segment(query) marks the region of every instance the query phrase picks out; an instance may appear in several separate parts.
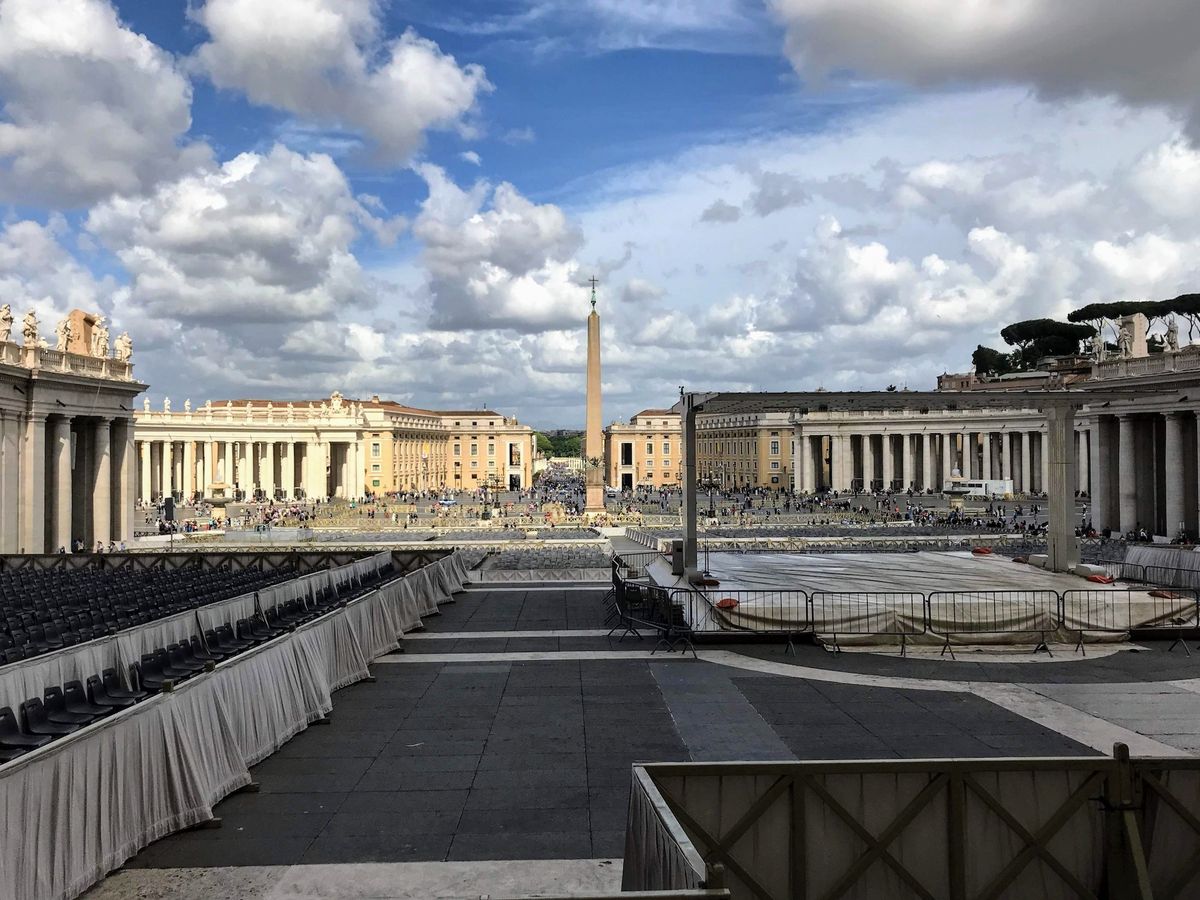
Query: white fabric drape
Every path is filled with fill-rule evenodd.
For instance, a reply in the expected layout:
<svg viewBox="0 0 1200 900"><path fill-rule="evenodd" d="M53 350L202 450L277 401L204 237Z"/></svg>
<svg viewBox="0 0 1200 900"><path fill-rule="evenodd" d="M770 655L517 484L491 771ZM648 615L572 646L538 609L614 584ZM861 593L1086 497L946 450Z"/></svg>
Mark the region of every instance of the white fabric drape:
<svg viewBox="0 0 1200 900"><path fill-rule="evenodd" d="M251 780L248 769L332 709L332 691L369 675L368 662L396 648L400 633L420 626L421 610L447 600L466 578L462 561L451 555L272 641L226 661L176 688L0 767L0 812L6 827L0 846L0 898L18 900L70 900L157 838L211 818L213 804ZM0 680L4 690L21 699L41 695L45 686L124 663L116 636L8 669ZM390 562L390 552L355 563L356 571L335 576L340 584L363 577ZM306 577L305 591L322 580Z"/></svg>

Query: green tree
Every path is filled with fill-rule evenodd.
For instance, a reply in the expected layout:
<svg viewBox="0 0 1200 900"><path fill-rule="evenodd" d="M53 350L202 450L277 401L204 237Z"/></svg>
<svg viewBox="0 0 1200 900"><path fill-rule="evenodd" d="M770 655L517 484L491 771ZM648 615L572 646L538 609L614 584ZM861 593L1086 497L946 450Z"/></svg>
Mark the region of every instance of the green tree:
<svg viewBox="0 0 1200 900"><path fill-rule="evenodd" d="M1191 340L1200 329L1200 294L1184 294L1171 299L1162 301L1156 304L1160 316L1171 314L1177 315L1187 320L1189 337Z"/></svg>
<svg viewBox="0 0 1200 900"><path fill-rule="evenodd" d="M972 355L972 361L976 374L980 376L998 376L1012 372L1012 362L1009 355L997 350L979 344Z"/></svg>
<svg viewBox="0 0 1200 900"><path fill-rule="evenodd" d="M1152 319L1163 316L1166 311L1161 308L1164 304L1150 301L1110 301L1090 304L1070 312L1067 317L1070 323L1087 323L1094 329L1094 333L1107 340L1104 327L1108 326L1114 343L1117 339L1119 329L1118 320L1124 317L1141 313Z"/></svg>
<svg viewBox="0 0 1200 900"><path fill-rule="evenodd" d="M537 451L541 454L550 455L554 455L554 445L550 438L538 431L535 436Z"/></svg>
<svg viewBox="0 0 1200 900"><path fill-rule="evenodd" d="M1031 370L1041 357L1073 354L1079 352L1080 342L1096 335L1096 329L1089 324L1065 323L1050 319L1034 319L1011 324L1002 329L1001 336L1009 345L1016 348L1012 357L1016 370Z"/></svg>

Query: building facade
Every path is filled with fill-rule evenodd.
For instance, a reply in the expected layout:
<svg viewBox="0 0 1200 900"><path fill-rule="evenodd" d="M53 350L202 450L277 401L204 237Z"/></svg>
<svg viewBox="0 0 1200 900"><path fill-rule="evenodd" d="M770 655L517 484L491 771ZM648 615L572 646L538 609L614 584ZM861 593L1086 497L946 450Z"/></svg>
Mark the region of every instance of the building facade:
<svg viewBox="0 0 1200 900"><path fill-rule="evenodd" d="M37 335L37 321L27 316L23 325L24 345L9 342L12 318L6 306L0 313L0 553L53 553L82 541L88 548L132 538L136 490L133 415L134 399L146 386L134 380L128 336L118 339L119 359L110 355L102 318L75 311L56 329L62 350L50 349Z"/></svg>
<svg viewBox="0 0 1200 900"><path fill-rule="evenodd" d="M534 437L531 428L491 410L437 411L409 407L374 396L368 401L347 400L338 391L321 401L211 400L198 409L171 410L168 400L157 412L145 405L136 418L139 498L154 502L168 495L180 499L350 499L372 494L487 488L527 488L533 477Z"/></svg>
<svg viewBox="0 0 1200 900"><path fill-rule="evenodd" d="M612 423L604 432L604 453L607 485L623 490L631 490L638 487L660 488L680 485L682 476L681 420L679 415L668 410L646 409L631 417L629 423Z"/></svg>

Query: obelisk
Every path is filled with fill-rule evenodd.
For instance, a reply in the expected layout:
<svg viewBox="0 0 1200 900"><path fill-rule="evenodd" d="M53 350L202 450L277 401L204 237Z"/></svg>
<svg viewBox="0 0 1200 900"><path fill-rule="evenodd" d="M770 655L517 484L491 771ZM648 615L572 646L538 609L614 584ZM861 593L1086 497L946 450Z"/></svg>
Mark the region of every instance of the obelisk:
<svg viewBox="0 0 1200 900"><path fill-rule="evenodd" d="M584 515L596 515L605 513L604 490L604 450L603 446L600 347L600 322L596 307L596 288L597 280L592 277L591 310L587 322L587 373L586 396L586 426L584 444L586 497Z"/></svg>

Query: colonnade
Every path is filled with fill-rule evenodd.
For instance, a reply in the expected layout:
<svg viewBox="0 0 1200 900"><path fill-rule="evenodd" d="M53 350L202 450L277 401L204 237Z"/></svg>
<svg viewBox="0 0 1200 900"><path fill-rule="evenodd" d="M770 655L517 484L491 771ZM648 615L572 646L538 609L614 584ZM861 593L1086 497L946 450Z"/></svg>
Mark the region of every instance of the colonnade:
<svg viewBox="0 0 1200 900"><path fill-rule="evenodd" d="M294 499L357 498L364 494L364 468L359 441L252 441L216 438L201 440L137 440L139 497L144 502L158 501L167 495L183 501L195 498Z"/></svg>
<svg viewBox="0 0 1200 900"><path fill-rule="evenodd" d="M940 491L956 471L967 481L1012 481L1014 492L1027 494L1047 492L1049 456L1045 429L980 429L877 432L857 432L798 426L795 431L795 489L811 493L821 490L854 491ZM1075 430L1075 451L1078 462L1078 490L1087 490L1091 465L1088 430Z"/></svg>
<svg viewBox="0 0 1200 900"><path fill-rule="evenodd" d="M128 418L36 412L0 414L0 553L32 553L70 551L81 541L88 549L133 537L132 520L135 493L133 420Z"/></svg>
<svg viewBox="0 0 1200 900"><path fill-rule="evenodd" d="M1143 528L1152 533L1174 539L1182 529L1194 537L1200 530L1200 448L1197 419L1200 413L1183 410L1167 412L1124 412L1090 416L1089 421L1092 437L1090 448L1094 487L1091 514L1093 527L1126 533Z"/></svg>

